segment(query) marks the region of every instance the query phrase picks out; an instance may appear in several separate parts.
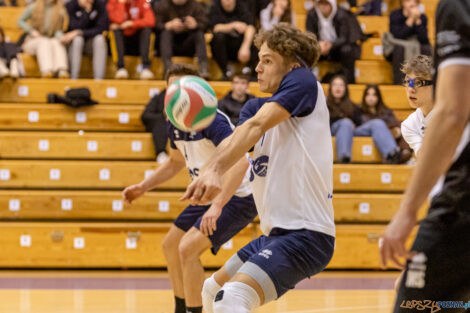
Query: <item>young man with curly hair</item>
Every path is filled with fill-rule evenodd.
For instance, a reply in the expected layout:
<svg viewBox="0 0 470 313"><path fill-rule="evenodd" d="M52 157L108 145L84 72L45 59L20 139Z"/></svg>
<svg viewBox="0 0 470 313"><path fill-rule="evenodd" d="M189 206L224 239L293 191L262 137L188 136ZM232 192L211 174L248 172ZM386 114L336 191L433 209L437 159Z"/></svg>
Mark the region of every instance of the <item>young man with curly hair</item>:
<svg viewBox="0 0 470 313"><path fill-rule="evenodd" d="M264 235L252 241L226 262L225 266L205 281L203 289L203 304L206 312L225 313L245 313L280 297L302 280L321 272L328 264L333 254L335 238L335 230L332 201L333 185L332 179L333 155L328 110L322 87L310 70L319 58L319 46L314 34L304 33L288 24L281 23L269 31L258 34L254 42L259 49L260 61L256 68L260 90L267 93L273 93L271 97L253 99L247 102L241 111L239 125L231 136L224 141L202 171L200 177L189 186L185 197L196 203L208 201L221 192L221 176L251 149L254 148L250 181Z"/></svg>

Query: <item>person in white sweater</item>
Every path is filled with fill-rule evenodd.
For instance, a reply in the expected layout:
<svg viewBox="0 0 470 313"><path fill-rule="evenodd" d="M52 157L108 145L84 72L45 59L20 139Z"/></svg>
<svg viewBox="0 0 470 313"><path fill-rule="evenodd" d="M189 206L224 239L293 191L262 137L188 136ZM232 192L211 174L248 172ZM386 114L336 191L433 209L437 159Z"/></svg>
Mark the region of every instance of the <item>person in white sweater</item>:
<svg viewBox="0 0 470 313"><path fill-rule="evenodd" d="M260 12L260 20L261 28L266 31L271 30L274 26L281 22L285 22L295 26L295 15L291 7L291 0L272 0L267 7Z"/></svg>
<svg viewBox="0 0 470 313"><path fill-rule="evenodd" d="M401 125L401 130L403 137L412 149L417 157L419 156L419 151L421 147L426 128L432 116L432 111L434 104L433 99L432 58L425 55L419 55L404 63L401 71L405 74L404 87L405 85L408 100L411 107L416 109Z"/></svg>

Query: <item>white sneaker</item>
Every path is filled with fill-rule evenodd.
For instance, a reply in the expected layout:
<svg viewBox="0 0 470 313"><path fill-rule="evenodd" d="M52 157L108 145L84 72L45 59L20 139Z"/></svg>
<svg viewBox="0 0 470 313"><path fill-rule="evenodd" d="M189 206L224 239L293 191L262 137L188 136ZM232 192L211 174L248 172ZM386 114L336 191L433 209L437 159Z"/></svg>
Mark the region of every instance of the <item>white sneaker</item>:
<svg viewBox="0 0 470 313"><path fill-rule="evenodd" d="M128 79L129 75L126 69L125 68L122 68L118 69L118 70L115 75L115 79Z"/></svg>
<svg viewBox="0 0 470 313"><path fill-rule="evenodd" d="M17 59L14 59L10 61L10 76L13 78L18 78L19 76L19 68Z"/></svg>
<svg viewBox="0 0 470 313"><path fill-rule="evenodd" d="M156 162L160 164L161 164L165 162L167 160L168 156L166 152L161 152L157 155Z"/></svg>
<svg viewBox="0 0 470 313"><path fill-rule="evenodd" d="M3 59L0 59L0 78L2 78L8 76L9 74L8 68L6 67L5 62Z"/></svg>
<svg viewBox="0 0 470 313"><path fill-rule="evenodd" d="M153 72L148 69L143 69L140 74L140 79L143 80L149 80L154 78L154 76Z"/></svg>

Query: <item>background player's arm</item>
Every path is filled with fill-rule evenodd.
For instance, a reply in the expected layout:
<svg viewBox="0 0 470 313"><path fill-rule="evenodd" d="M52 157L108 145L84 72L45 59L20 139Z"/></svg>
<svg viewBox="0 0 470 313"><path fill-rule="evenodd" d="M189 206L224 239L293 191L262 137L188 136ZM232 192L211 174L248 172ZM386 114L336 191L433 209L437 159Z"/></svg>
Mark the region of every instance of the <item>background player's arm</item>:
<svg viewBox="0 0 470 313"><path fill-rule="evenodd" d="M211 206L203 216L201 221L200 228L201 232L205 235L212 235L216 228L216 222L221 213L223 208L230 200L240 186L246 174L246 172L249 166L249 162L246 157L242 157L238 162L227 171L223 177L222 190L213 200Z"/></svg>
<svg viewBox="0 0 470 313"><path fill-rule="evenodd" d="M122 194L124 201L129 204L149 190L150 190L163 183L175 176L181 169L185 167L185 160L179 150L175 149L170 149L170 154L166 161L157 168L153 174L148 177L138 184L130 186L125 189Z"/></svg>
<svg viewBox="0 0 470 313"><path fill-rule="evenodd" d="M258 112L239 127L235 128L234 133L226 139L227 143L219 146L210 161L203 167L200 177L189 186L182 199L191 199L192 202L198 203L209 202L221 191L222 186L220 177L238 161L248 151L256 144L266 131L284 121L290 117L290 113L278 103L274 102L269 102L264 104Z"/></svg>
<svg viewBox="0 0 470 313"><path fill-rule="evenodd" d="M440 70L437 83L436 105L434 109L434 115L427 129L416 167L413 172L406 190L400 209L389 225L384 236L381 251L381 259L384 266L389 258L400 266L395 256L411 256L405 249L405 242L416 222L417 211L426 199L432 188L438 179L450 166L455 152L465 128L470 118L470 89L468 85L470 78L470 67L463 65L450 65Z"/></svg>

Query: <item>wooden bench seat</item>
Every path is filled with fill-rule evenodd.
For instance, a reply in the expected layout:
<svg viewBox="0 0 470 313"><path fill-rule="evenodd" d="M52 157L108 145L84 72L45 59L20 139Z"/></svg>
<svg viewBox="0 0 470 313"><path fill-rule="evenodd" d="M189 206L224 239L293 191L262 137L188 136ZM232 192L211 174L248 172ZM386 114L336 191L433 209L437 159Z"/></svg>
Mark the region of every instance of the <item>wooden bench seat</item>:
<svg viewBox="0 0 470 313"><path fill-rule="evenodd" d="M85 159L130 160L155 160L155 155L153 143L150 133L120 133L114 132L110 133L94 132L21 132L0 132L0 157L3 159ZM369 137L355 137L353 142L352 155L352 161L359 163L381 163L382 159L371 138Z"/></svg>
<svg viewBox="0 0 470 313"><path fill-rule="evenodd" d="M89 189L120 189L139 182L152 172L158 165L154 162L95 161L72 161L0 160L0 187L13 189L22 188ZM383 165L335 164L333 173L335 192L355 191L399 192L404 190L412 167L401 165ZM176 177L161 186L161 188L183 190L189 182L189 177L186 170L182 170Z"/></svg>
<svg viewBox="0 0 470 313"><path fill-rule="evenodd" d="M0 256L0 267L7 268L32 268L36 267L47 268L158 268L165 267L166 263L161 248L161 242L170 225L169 223L18 223L0 223L3 233L0 239L0 243L3 252ZM336 242L334 254L328 268L333 269L380 269L379 261L378 240L386 227L382 225L338 225L336 231ZM248 227L224 245L215 257L207 250L202 257L202 264L207 267L217 268L223 265L234 253L260 234L259 228L254 225Z"/></svg>
<svg viewBox="0 0 470 313"><path fill-rule="evenodd" d="M165 88L165 81L107 80L98 81L92 80L42 79L20 79L16 81L4 80L0 86L0 93L2 97L1 101L14 103L18 102L23 103L42 103L46 102L48 93L55 93L64 94L66 89L70 88L85 87L89 88L93 98L101 104L146 104L152 96ZM409 103L406 96L405 88L401 86L391 85L382 85L380 87L385 103L393 109L410 110ZM220 100L231 88L231 84L228 82L209 82ZM351 98L356 104L361 102L365 85L361 84L349 85ZM260 92L258 83L250 83L250 92L258 97L269 96L269 94ZM322 85L326 94L328 89L328 85ZM359 71L359 75L366 74L364 71ZM357 61L360 62L373 62L371 61Z"/></svg>
<svg viewBox="0 0 470 313"><path fill-rule="evenodd" d="M175 219L184 209L189 204L178 200L184 193L180 191L168 192L156 191L147 193L129 206L122 201L121 191L103 191L95 190L91 191L63 190L1 190L0 195L0 219L17 221L26 220L101 220L118 221L122 220L169 221ZM398 209L403 195L397 194L375 194L335 193L333 197L333 203L335 214L335 222L340 223L388 223ZM424 205L420 213L420 217L424 217L428 205Z"/></svg>

